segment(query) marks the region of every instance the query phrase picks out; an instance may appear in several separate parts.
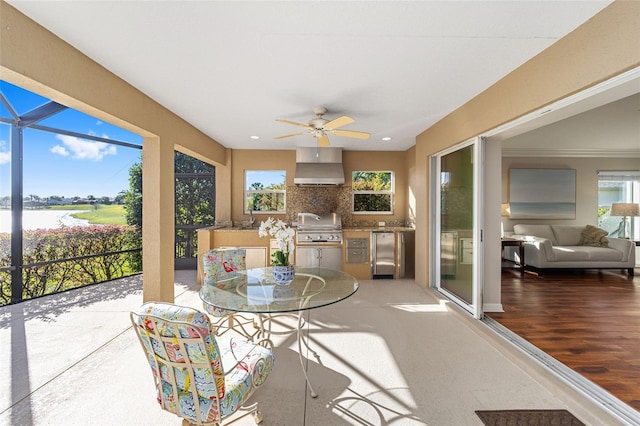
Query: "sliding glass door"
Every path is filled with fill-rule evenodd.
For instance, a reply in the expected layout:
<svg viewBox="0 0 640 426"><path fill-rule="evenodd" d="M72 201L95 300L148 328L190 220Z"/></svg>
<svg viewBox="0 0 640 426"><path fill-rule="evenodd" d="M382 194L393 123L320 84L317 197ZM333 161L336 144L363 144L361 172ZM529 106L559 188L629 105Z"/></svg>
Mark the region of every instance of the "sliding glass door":
<svg viewBox="0 0 640 426"><path fill-rule="evenodd" d="M482 148L480 138L435 156L432 160L432 188L434 211L433 230L434 240L433 247L436 254L431 270L435 272L433 276L437 289L478 318L482 316L481 302L480 265L482 235L479 223L478 193L479 189L481 156Z"/></svg>

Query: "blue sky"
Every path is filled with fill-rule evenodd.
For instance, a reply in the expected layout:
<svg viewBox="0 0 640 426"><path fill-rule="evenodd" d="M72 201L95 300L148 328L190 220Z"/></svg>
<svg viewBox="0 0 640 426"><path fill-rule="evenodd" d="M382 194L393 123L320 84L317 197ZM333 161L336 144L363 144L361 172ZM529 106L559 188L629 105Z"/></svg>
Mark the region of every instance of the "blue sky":
<svg viewBox="0 0 640 426"><path fill-rule="evenodd" d="M76 196L115 197L120 191L128 189L129 168L140 160L142 150L26 128L24 135L24 185L23 196L36 195L40 197L56 196L71 197ZM71 109L67 109L38 123L43 126L57 128L119 141L142 145L142 140L140 136L87 115ZM19 116L47 102L47 99L0 80L0 90ZM10 175L11 141L10 126L0 122L0 197L11 195ZM4 104L0 103L0 115L4 118L13 118Z"/></svg>

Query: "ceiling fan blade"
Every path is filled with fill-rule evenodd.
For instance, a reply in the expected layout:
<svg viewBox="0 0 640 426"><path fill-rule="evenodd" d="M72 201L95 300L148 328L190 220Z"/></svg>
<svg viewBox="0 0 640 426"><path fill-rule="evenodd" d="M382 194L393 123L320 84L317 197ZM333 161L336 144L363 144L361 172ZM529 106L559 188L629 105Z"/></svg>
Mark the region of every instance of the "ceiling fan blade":
<svg viewBox="0 0 640 426"><path fill-rule="evenodd" d="M368 139L370 136L370 134L365 132L346 130L336 130L332 132L332 133L338 136L342 136L347 137L361 139Z"/></svg>
<svg viewBox="0 0 640 426"><path fill-rule="evenodd" d="M352 118L347 116L342 116L337 118L326 123L323 127L327 130L332 130L346 125L354 122L356 121Z"/></svg>
<svg viewBox="0 0 640 426"><path fill-rule="evenodd" d="M312 129L311 128L309 125L296 122L288 120L280 119L275 120L278 122L279 122L293 125L303 127L308 129Z"/></svg>
<svg viewBox="0 0 640 426"><path fill-rule="evenodd" d="M305 134L302 132L298 132L300 133L296 133L284 135L276 137L274 138L277 139L281 139L295 136Z"/></svg>
<svg viewBox="0 0 640 426"><path fill-rule="evenodd" d="M318 145L321 147L326 147L330 145L330 143L328 137L324 134L321 135L316 137L317 139Z"/></svg>

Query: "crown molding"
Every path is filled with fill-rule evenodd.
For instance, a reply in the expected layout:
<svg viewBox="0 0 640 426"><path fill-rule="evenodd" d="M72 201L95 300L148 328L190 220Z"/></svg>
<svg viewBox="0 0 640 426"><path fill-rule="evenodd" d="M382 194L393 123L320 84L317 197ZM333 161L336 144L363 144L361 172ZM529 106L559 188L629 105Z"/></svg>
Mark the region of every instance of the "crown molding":
<svg viewBox="0 0 640 426"><path fill-rule="evenodd" d="M613 158L640 158L640 150L623 150L599 149L555 149L551 148L547 149L523 148L502 148L502 157L562 157Z"/></svg>

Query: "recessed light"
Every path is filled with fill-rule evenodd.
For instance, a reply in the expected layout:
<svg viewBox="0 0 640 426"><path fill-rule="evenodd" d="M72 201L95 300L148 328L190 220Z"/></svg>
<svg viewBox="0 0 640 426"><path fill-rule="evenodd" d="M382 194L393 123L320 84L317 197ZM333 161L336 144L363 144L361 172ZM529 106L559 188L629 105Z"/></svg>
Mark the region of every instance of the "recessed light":
<svg viewBox="0 0 640 426"><path fill-rule="evenodd" d="M391 137L384 137L382 138L381 139L381 140L386 141L388 141L392 139Z"/></svg>
<svg viewBox="0 0 640 426"><path fill-rule="evenodd" d="M253 135L249 137L251 138L249 139L253 139L256 140L260 138L259 136Z"/></svg>

